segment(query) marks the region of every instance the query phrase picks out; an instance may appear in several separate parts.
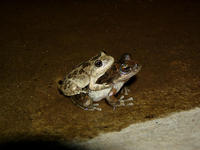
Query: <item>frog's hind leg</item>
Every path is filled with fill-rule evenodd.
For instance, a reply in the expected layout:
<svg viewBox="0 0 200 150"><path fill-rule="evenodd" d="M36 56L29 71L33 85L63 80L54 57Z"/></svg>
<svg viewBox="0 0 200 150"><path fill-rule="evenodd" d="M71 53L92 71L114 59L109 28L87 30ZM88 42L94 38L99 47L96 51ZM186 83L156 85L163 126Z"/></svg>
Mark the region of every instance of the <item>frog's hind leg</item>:
<svg viewBox="0 0 200 150"><path fill-rule="evenodd" d="M93 105L93 100L88 96L89 95L85 93L81 93L81 94L73 96L72 97L72 102L79 107L85 110L91 111L98 110L96 111L101 111L101 109L102 108L96 107L100 105L98 103L94 104Z"/></svg>

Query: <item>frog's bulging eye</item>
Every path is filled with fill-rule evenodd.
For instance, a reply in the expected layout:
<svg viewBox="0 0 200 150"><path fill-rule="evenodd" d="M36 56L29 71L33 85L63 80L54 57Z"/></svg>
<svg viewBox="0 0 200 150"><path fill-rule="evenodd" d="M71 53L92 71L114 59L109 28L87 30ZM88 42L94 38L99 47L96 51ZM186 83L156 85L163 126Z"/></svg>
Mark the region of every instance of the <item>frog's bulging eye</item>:
<svg viewBox="0 0 200 150"><path fill-rule="evenodd" d="M128 65L123 63L122 66L123 70L124 69L128 67Z"/></svg>
<svg viewBox="0 0 200 150"><path fill-rule="evenodd" d="M131 71L131 67L129 66L127 65L129 64L122 64L120 68L121 71L125 73L129 73L127 72Z"/></svg>
<svg viewBox="0 0 200 150"><path fill-rule="evenodd" d="M101 60L97 60L96 62L95 60L95 66L97 67L101 67L102 65L102 61Z"/></svg>

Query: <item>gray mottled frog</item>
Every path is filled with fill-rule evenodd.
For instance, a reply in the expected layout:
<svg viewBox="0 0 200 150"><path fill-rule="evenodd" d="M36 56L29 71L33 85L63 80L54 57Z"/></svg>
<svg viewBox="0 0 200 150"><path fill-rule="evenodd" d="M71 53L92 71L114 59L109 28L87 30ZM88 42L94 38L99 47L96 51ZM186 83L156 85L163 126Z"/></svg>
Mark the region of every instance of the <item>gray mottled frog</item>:
<svg viewBox="0 0 200 150"><path fill-rule="evenodd" d="M76 95L72 96L72 101L77 105L83 109L86 110L97 110L101 111L101 108L97 108L98 104L92 102L97 102L105 98L109 104L115 108L116 107L121 106L125 106L125 105L124 101L126 100L120 99L118 100L115 96L126 82L133 76L139 72L142 66L138 64L133 61L130 54L124 54L119 60L115 62L111 68L102 76L98 79L96 83L98 84L102 84L111 85L107 88L106 88L99 90L88 90L88 93L83 93Z"/></svg>
<svg viewBox="0 0 200 150"><path fill-rule="evenodd" d="M87 61L86 61L75 67L72 71L68 73L63 81L62 80L58 86L59 90L65 95L67 96L71 96L83 93L88 93L88 90L94 90L92 91L99 90L109 87L110 85L105 84L107 83L97 84L96 82L112 65L114 62L114 58L110 56L105 54L105 52L101 52Z"/></svg>

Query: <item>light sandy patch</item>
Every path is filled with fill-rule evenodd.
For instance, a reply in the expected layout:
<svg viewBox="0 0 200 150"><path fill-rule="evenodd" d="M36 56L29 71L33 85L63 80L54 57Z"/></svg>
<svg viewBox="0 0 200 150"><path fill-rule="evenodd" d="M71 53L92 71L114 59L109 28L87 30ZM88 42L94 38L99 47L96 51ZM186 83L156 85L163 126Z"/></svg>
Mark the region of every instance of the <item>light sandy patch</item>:
<svg viewBox="0 0 200 150"><path fill-rule="evenodd" d="M132 125L124 129L119 132L114 132L101 135L93 139L81 144L82 145L87 148L95 150L147 150L145 149L152 150L195 150L200 149L200 107L192 110L188 111L181 112L173 114L167 117L145 122L146 123L140 123Z"/></svg>

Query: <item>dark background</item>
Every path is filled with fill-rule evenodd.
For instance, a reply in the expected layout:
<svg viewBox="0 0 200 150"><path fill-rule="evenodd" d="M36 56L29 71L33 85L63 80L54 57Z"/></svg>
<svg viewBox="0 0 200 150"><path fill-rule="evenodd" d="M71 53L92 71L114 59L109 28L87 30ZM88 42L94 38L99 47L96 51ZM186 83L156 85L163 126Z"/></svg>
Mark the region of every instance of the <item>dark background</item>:
<svg viewBox="0 0 200 150"><path fill-rule="evenodd" d="M96 136L100 133L112 131L118 131L134 123L164 116L172 112L191 109L200 106L200 60L200 2L193 0L122 0L87 0L61 1L10 1L0 1L0 121L0 140L3 145L7 146L9 142L20 141L32 144L32 140L39 141L34 137L43 136L38 140L55 141L66 141L90 139ZM131 53L133 56L143 67L140 73L127 85L132 92L128 95L135 97L134 106L128 107L121 107L114 111L103 99L100 103L103 112L92 112L84 111L73 104L70 99L60 95L57 89L57 81L61 79L76 65L81 62L86 60L95 55L101 50L105 50L110 55L117 58L124 53Z"/></svg>

